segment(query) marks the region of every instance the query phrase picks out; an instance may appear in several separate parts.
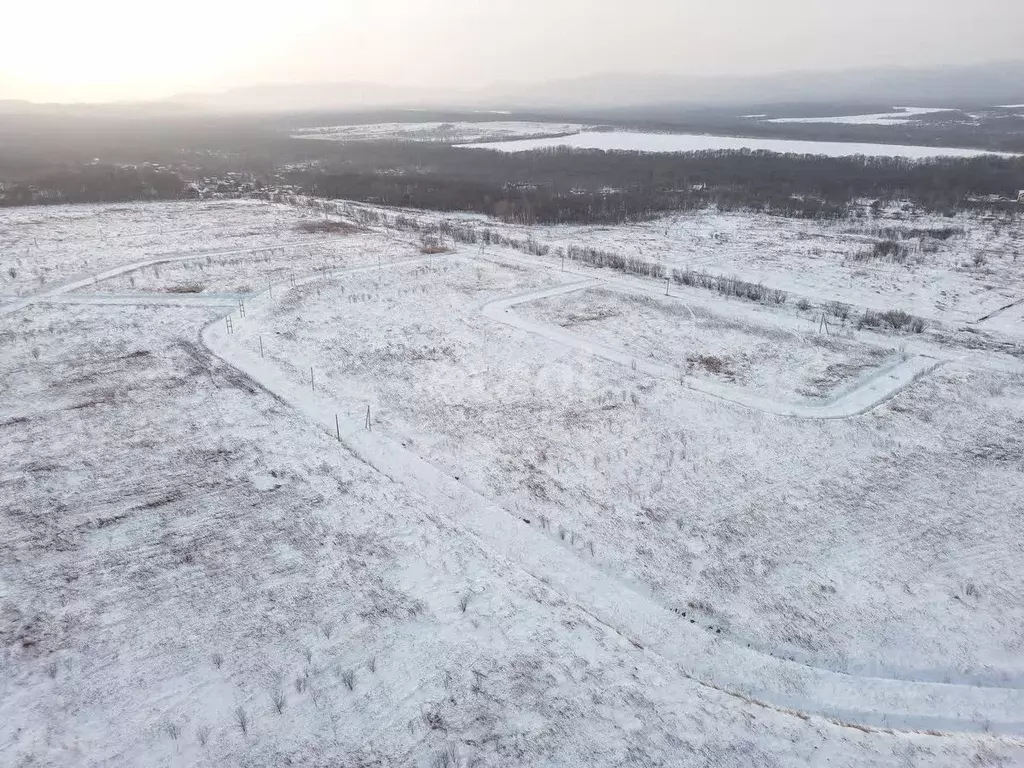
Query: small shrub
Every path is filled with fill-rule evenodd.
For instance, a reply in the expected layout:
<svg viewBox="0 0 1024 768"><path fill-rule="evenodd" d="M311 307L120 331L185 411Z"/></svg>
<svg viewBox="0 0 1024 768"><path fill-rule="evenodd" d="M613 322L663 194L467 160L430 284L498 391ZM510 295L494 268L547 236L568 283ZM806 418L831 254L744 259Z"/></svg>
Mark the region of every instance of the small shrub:
<svg viewBox="0 0 1024 768"><path fill-rule="evenodd" d="M888 259L894 262L900 263L904 262L909 254L909 249L904 245L894 240L889 239L875 244L872 250L873 258Z"/></svg>
<svg viewBox="0 0 1024 768"><path fill-rule="evenodd" d="M811 307L810 302L805 298L801 298L797 301L796 305L798 310L803 311L808 311Z"/></svg>
<svg viewBox="0 0 1024 768"><path fill-rule="evenodd" d="M731 376L732 372L728 367L726 361L717 356L709 355L697 355L686 358L688 363L701 367L713 374Z"/></svg>
<svg viewBox="0 0 1024 768"><path fill-rule="evenodd" d="M883 321L879 314L871 310L866 310L862 316L858 320L857 325L858 329L865 328L875 328L883 326Z"/></svg>
<svg viewBox="0 0 1024 768"><path fill-rule="evenodd" d="M444 749L437 753L432 763L432 768L460 768L471 765L471 763L463 761L457 746L453 745L449 745Z"/></svg>
<svg viewBox="0 0 1024 768"><path fill-rule="evenodd" d="M909 325L913 318L911 315L901 310L889 310L881 314L881 320L895 330L900 330Z"/></svg>
<svg viewBox="0 0 1024 768"><path fill-rule="evenodd" d="M210 726L203 724L198 727L196 733L197 739L201 746L205 747L208 743L211 732Z"/></svg>
<svg viewBox="0 0 1024 768"><path fill-rule="evenodd" d="M855 253L852 258L856 261L887 260L896 263L904 263L909 255L909 248L901 243L891 239L888 239L875 244L870 250L865 250Z"/></svg>
<svg viewBox="0 0 1024 768"><path fill-rule="evenodd" d="M367 668L371 673L375 673L377 668L377 660L376 656L370 658L367 662Z"/></svg>
<svg viewBox="0 0 1024 768"><path fill-rule="evenodd" d="M431 730L446 732L448 730L448 726L442 715L438 712L434 710L428 710L423 713L423 720L427 727Z"/></svg>
<svg viewBox="0 0 1024 768"><path fill-rule="evenodd" d="M392 223L394 227L399 230L415 231L419 231L420 225L418 221L409 217L400 214L395 217Z"/></svg>
<svg viewBox="0 0 1024 768"><path fill-rule="evenodd" d="M421 239L420 254L429 255L448 253L451 249L444 245L440 238L434 235L424 234Z"/></svg>
<svg viewBox="0 0 1024 768"><path fill-rule="evenodd" d="M355 682L355 671L351 669L342 672L341 675L342 682L349 691L353 691Z"/></svg>
<svg viewBox="0 0 1024 768"><path fill-rule="evenodd" d="M166 289L168 292L182 294L190 294L201 293L205 288L203 284L199 283L186 283L169 287Z"/></svg>
<svg viewBox="0 0 1024 768"><path fill-rule="evenodd" d="M931 239L944 241L956 236L965 236L965 229L961 227L947 226L936 228L890 227L882 228L879 232L880 236L890 240L903 239Z"/></svg>
<svg viewBox="0 0 1024 768"><path fill-rule="evenodd" d="M297 676L295 680L295 689L298 694L302 694L307 688L309 679L309 673L308 670L302 674Z"/></svg>
<svg viewBox="0 0 1024 768"><path fill-rule="evenodd" d="M216 652L212 654L211 660L213 664L216 669L220 670L224 662L224 657L220 652Z"/></svg>
<svg viewBox="0 0 1024 768"><path fill-rule="evenodd" d="M248 734L251 726L250 716L243 706L239 705L234 711L235 721L240 730L244 736Z"/></svg>
<svg viewBox="0 0 1024 768"><path fill-rule="evenodd" d="M295 226L295 230L303 233L314 234L318 233L345 234L355 231L357 228L351 224L341 221L326 219L321 220L301 221Z"/></svg>
<svg viewBox="0 0 1024 768"><path fill-rule="evenodd" d="M839 301L832 301L825 306L827 313L844 322L849 318L852 309L850 305Z"/></svg>
<svg viewBox="0 0 1024 768"><path fill-rule="evenodd" d="M464 593L459 600L459 606L464 614L467 610L471 597L470 593Z"/></svg>
<svg viewBox="0 0 1024 768"><path fill-rule="evenodd" d="M926 325L925 321L902 310L888 310L884 312L875 312L868 309L859 319L857 325L858 329L865 328L878 328L887 327L895 331L908 330L914 333L922 333Z"/></svg>
<svg viewBox="0 0 1024 768"><path fill-rule="evenodd" d="M272 701L275 711L280 715L286 707L287 703L287 699L282 689L276 689L272 695Z"/></svg>
<svg viewBox="0 0 1024 768"><path fill-rule="evenodd" d="M164 724L164 730L172 740L176 740L180 737L181 731L181 726L174 722L170 721Z"/></svg>

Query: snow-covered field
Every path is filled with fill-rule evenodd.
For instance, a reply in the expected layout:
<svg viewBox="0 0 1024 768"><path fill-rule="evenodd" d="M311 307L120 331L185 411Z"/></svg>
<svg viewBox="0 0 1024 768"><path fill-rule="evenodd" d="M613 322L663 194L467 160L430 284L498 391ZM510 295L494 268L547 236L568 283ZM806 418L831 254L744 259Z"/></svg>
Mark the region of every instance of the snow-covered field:
<svg viewBox="0 0 1024 768"><path fill-rule="evenodd" d="M826 123L860 125L905 125L921 115L958 111L945 108L895 107L893 112L868 114L815 117L774 118L763 121L770 123Z"/></svg>
<svg viewBox="0 0 1024 768"><path fill-rule="evenodd" d="M176 266L158 267L147 278L148 290L179 290L200 286L205 290L245 290L247 286L257 286L298 260L322 265L335 264L339 241L336 233L304 230L302 224L317 224L318 216L244 200L188 203L128 203L111 206L56 206L6 209L0 229L0 293L8 296L35 293L61 284L65 280L145 259L180 258L193 253L197 259ZM131 276L102 285L102 290L123 291L133 289ZM222 254L215 260L207 257L211 254Z"/></svg>
<svg viewBox="0 0 1024 768"><path fill-rule="evenodd" d="M574 226L534 227L496 224L477 216L457 217L478 227L496 230L516 239L532 238L555 249L571 245L591 247L656 261L666 266L740 277L809 298L814 305L833 300L880 311L899 308L931 320L953 324L974 322L1024 297L1024 231L1019 218L960 215L953 218L890 209L879 215L835 221L808 221L761 214L699 211L674 214L653 221L617 226ZM875 245L891 238L908 248L903 261L868 257ZM997 313L985 326L1001 325L1007 318ZM1019 321L1011 321L1004 329L1020 328Z"/></svg>
<svg viewBox="0 0 1024 768"><path fill-rule="evenodd" d="M902 510L896 526L939 525L945 509L957 519L966 547L985 546L986 584L1012 582L1011 549L999 554L997 542L1011 524L1016 470L989 476L973 462L970 445L1011 433L1024 412L1006 408L1024 379L952 366L864 422L843 423L824 429L684 395L677 381L656 379L487 321L476 308L491 298L548 288L560 274L523 268L521 264L450 258L431 269L422 265L351 275L336 286L315 284L320 294L276 305L265 322L245 323L235 341L252 349L261 334L266 354L295 381L308 380L311 366L323 394L339 404L343 423L358 424L368 404L378 429L519 516L550 518L626 583L642 585L671 609L701 604L700 618L750 642L842 671L869 671L938 679L1010 678L1024 682L1024 664L998 627L1009 607L998 599L987 621L984 606L973 606L970 625L949 627L948 611L966 577L963 560L951 560L943 577L942 556L932 548L909 555L931 568L926 601L907 594L900 579L888 580L903 537L875 541L882 519ZM758 328L746 317L689 321L685 294L649 313L635 307L635 327L618 341L640 359L666 359L692 376L725 378L749 389L787 399L808 388L818 398L898 351L867 347L858 337L816 340L812 329L790 334ZM939 478L962 492L996 494L972 527L960 503L921 516ZM526 310L544 321L607 315L607 302L578 292L554 306L547 299ZM925 398L943 407L941 426L909 430L902 413L916 410ZM587 338L614 344L614 322L582 333ZM844 590L809 602L792 597L841 584ZM814 552L849 550L859 555L818 563ZM731 510L729 543L718 540L724 510ZM934 438L954 430L965 443L954 447ZM905 461L924 454L912 476L904 476ZM943 627L938 636L921 632L921 626ZM901 480L891 486L881 479L890 471ZM743 482L725 481L742 467ZM959 546L940 536L940 549ZM732 552L732 537L748 542ZM881 545L881 550L864 559L863 551Z"/></svg>
<svg viewBox="0 0 1024 768"><path fill-rule="evenodd" d="M787 765L1009 765L1024 762L1024 575L1019 566L1024 373L1015 325L916 335L861 331L838 321L826 337L814 309L753 303L574 265L497 246L453 245L451 253L420 254L418 233L383 228L351 206L351 228L300 234L320 213L268 203L169 206L53 208L0 213L28 282L11 285L23 298L0 305L0 440L4 492L0 501L0 763L14 765ZM874 234L805 222L706 213L624 228L532 228L536 241L631 247L649 258L687 265L702 249L756 272L775 224L779 280L791 250L796 283L817 307L840 288L838 252ZM965 234L943 241L946 288L973 297L973 273L953 264L976 247L990 254L988 281L1013 290L1020 225L964 220ZM822 403L861 393L861 416L789 418L762 406L771 400ZM897 378L889 366L911 355L932 360L911 378ZM814 255L830 234L837 253ZM169 289L206 280L197 294ZM888 299L904 289L879 278Z"/></svg>
<svg viewBox="0 0 1024 768"><path fill-rule="evenodd" d="M675 367L684 375L706 378L761 392L769 391L782 399L823 398L866 371L879 367L894 351L837 335L797 334L790 330L724 314L668 296L654 296L597 288L541 299L521 306L522 314L567 329L602 345L624 347L639 358L656 360Z"/></svg>
<svg viewBox="0 0 1024 768"><path fill-rule="evenodd" d="M977 149L860 143L751 138L694 134L654 133L619 131L602 132L584 131L570 136L476 143L465 145L471 149L486 149L507 152L518 152L561 147L584 149L635 151L649 153L679 153L714 150L759 150L787 154L803 154L836 157L860 155L871 156L904 157L915 159L934 157L975 157L987 154L1009 155L1009 153L995 153Z"/></svg>
<svg viewBox="0 0 1024 768"><path fill-rule="evenodd" d="M518 121L483 121L479 122L402 122L316 127L300 131L293 137L339 141L395 140L451 143L455 144L484 141L496 141L570 134L579 132L587 127L579 124Z"/></svg>

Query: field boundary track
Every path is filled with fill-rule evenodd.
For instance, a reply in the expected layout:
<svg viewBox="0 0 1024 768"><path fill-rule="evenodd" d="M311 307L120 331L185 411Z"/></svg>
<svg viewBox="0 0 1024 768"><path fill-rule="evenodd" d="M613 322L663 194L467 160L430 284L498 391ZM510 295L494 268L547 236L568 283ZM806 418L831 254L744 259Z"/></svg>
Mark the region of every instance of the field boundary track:
<svg viewBox="0 0 1024 768"><path fill-rule="evenodd" d="M642 359L618 349L593 342L557 326L527 319L513 311L516 306L536 300L567 294L600 286L619 292L628 292L628 288L596 279L533 291L510 298L496 299L485 304L482 309L483 314L490 319L548 339L580 351L642 372L657 378L678 381L691 390L749 408L777 415L809 419L840 419L861 415L890 399L944 362L928 355L918 354L877 370L829 401L821 403L794 403L767 398L740 387L689 377L683 378L676 367L654 361Z"/></svg>
<svg viewBox="0 0 1024 768"><path fill-rule="evenodd" d="M102 270L84 277L72 278L38 292L0 304L0 316L11 314L36 303L43 303L48 300L56 300L70 293L96 284L103 281L149 267L213 257L237 255L265 251L269 248L279 248L300 245L308 245L309 241L295 241L283 243L276 243L270 246L235 248L190 252L186 254L170 253ZM98 299L90 302L86 301L75 302L68 300L67 303L104 303Z"/></svg>

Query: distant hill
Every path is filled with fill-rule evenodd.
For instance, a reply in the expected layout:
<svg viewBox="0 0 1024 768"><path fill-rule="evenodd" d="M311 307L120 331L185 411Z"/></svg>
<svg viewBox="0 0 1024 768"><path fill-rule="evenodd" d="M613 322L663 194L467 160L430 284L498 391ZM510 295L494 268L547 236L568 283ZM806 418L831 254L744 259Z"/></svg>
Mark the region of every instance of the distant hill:
<svg viewBox="0 0 1024 768"><path fill-rule="evenodd" d="M706 105L833 102L944 105L993 105L1024 97L1024 61L940 69L881 68L832 72L798 72L749 77L722 77L712 78L664 75L613 74L553 81L537 85L497 85L487 90L485 98L511 107L603 107L649 105L661 103L688 103Z"/></svg>
<svg viewBox="0 0 1024 768"><path fill-rule="evenodd" d="M377 107L439 107L477 109L546 109L651 105L663 103L706 105L834 102L909 104L958 106L1024 103L1024 61L935 69L881 68L828 72L797 72L748 77L699 77L657 74L608 74L535 83L496 83L484 88L469 90L420 89L359 82L254 85L232 89L221 93L180 95L166 101L194 108L224 111L309 111Z"/></svg>
<svg viewBox="0 0 1024 768"><path fill-rule="evenodd" d="M663 105L720 107L734 105L810 104L821 103L971 107L1024 102L1024 61L933 69L881 68L826 72L797 72L740 77L697 77L682 75L613 73L535 83L499 82L479 89L423 89L353 81L341 82L251 85L221 92L181 94L161 101L106 104L40 104L18 100L0 100L0 113L64 114L121 113L126 115L165 114L177 112L317 112L389 107L452 110L577 110L589 108L606 109Z"/></svg>
<svg viewBox="0 0 1024 768"><path fill-rule="evenodd" d="M459 96L455 92L429 91L364 82L337 82L333 83L272 84L238 87L219 93L177 95L166 101L193 107L229 111L322 111L389 106L404 106L442 102Z"/></svg>

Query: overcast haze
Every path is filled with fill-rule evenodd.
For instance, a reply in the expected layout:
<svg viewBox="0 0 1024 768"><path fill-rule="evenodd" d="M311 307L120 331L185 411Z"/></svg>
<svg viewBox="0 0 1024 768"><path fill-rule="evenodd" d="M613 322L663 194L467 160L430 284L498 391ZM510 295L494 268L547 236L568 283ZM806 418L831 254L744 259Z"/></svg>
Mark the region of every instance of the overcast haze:
<svg viewBox="0 0 1024 768"><path fill-rule="evenodd" d="M0 50L0 98L60 101L155 99L186 91L213 91L250 84L343 81L353 80L412 87L476 87L496 81L538 81L608 72L665 73L702 76L759 74L795 70L827 70L894 65L929 67L1018 58L1024 27L1024 4L1018 0L864 0L842 4L821 0L629 0L519 0L513 4L468 0L307 0L301 3L254 4L232 0L184 0L163 4L109 0L22 3L4 10L5 41Z"/></svg>

